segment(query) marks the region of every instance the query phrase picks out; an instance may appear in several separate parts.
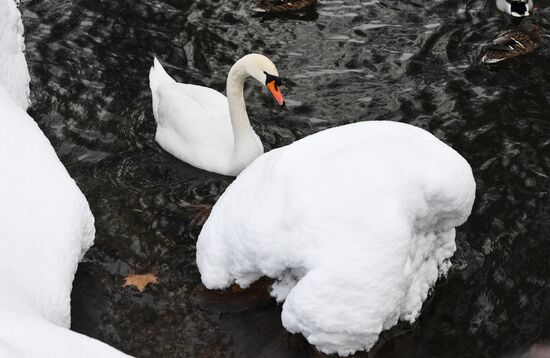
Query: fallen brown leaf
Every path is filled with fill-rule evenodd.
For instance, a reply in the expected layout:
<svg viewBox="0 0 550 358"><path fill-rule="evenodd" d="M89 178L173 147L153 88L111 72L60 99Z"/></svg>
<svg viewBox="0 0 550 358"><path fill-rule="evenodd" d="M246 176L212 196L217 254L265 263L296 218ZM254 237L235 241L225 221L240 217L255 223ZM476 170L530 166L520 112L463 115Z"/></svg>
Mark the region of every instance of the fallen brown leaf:
<svg viewBox="0 0 550 358"><path fill-rule="evenodd" d="M140 292L143 292L145 288L148 284L159 284L159 280L156 274L152 273L142 274L143 275L135 274L129 274L125 279L123 287L131 286L135 286Z"/></svg>

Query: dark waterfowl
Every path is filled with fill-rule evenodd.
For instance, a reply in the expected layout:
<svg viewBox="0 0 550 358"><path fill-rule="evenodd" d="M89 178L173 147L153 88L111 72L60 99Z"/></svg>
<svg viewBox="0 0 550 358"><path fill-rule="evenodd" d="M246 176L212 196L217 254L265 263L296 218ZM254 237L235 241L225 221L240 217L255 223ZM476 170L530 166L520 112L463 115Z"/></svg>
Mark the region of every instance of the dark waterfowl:
<svg viewBox="0 0 550 358"><path fill-rule="evenodd" d="M540 33L542 29L535 20L529 18L522 21L517 30L510 30L503 33L489 45L485 49L485 53L482 59L482 63L491 64L524 55L533 51L540 47Z"/></svg>
<svg viewBox="0 0 550 358"><path fill-rule="evenodd" d="M317 2L317 0L261 0L256 6L255 11L259 13L274 14L289 13L293 13L297 12L306 11L312 8Z"/></svg>
<svg viewBox="0 0 550 358"><path fill-rule="evenodd" d="M530 12L533 8L533 0L496 0L496 5L499 10L515 17L522 17L529 16Z"/></svg>

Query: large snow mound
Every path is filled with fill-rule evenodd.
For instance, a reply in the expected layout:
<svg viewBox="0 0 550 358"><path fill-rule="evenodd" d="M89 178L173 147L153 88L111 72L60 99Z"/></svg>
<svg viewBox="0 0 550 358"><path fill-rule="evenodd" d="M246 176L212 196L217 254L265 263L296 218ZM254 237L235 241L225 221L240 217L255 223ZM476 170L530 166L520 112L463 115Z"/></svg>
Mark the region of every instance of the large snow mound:
<svg viewBox="0 0 550 358"><path fill-rule="evenodd" d="M128 356L99 341L58 326L44 319L28 306L19 302L18 298L9 296L4 290L0 290L0 357L13 358L35 358L39 357L72 358L116 358L128 357Z"/></svg>
<svg viewBox="0 0 550 358"><path fill-rule="evenodd" d="M10 98L0 84L0 296L0 357L121 357L126 355L98 341L68 330L70 323L70 296L72 284L78 263L88 248L92 245L95 233L94 220L86 200L57 157L52 147L31 117Z"/></svg>
<svg viewBox="0 0 550 358"><path fill-rule="evenodd" d="M16 296L22 301L35 308L45 318L51 322L66 327L70 327L70 294L77 265L85 252L93 243L95 233L93 216L85 198L58 158L51 145L32 118L9 98L7 93L0 85L0 192L0 247L0 286L10 288L10 292L17 292Z"/></svg>
<svg viewBox="0 0 550 358"><path fill-rule="evenodd" d="M392 122L363 122L326 130L265 154L252 163L228 188L216 204L199 237L197 245L197 263L204 285L211 289L226 288L234 282L244 287L263 276L276 278L271 295L283 302L282 323L288 331L301 333L322 352L344 355L371 348L382 330L392 327L400 319L413 322L419 314L423 302L439 276L447 273L455 247L455 227L465 222L471 211L475 194L475 184L470 166L457 152L424 130L409 125Z"/></svg>
<svg viewBox="0 0 550 358"><path fill-rule="evenodd" d="M94 219L85 198L58 158L49 142L33 120L25 111L28 106L29 76L24 56L21 18L13 0L0 0L0 357L126 357L126 355L96 340L68 330L70 323L70 296L72 284L78 263L93 242L95 233Z"/></svg>
<svg viewBox="0 0 550 358"><path fill-rule="evenodd" d="M20 14L13 0L0 0L0 85L4 87L20 107L26 110L29 104L29 86L30 78L24 54L25 46L23 36L24 30Z"/></svg>

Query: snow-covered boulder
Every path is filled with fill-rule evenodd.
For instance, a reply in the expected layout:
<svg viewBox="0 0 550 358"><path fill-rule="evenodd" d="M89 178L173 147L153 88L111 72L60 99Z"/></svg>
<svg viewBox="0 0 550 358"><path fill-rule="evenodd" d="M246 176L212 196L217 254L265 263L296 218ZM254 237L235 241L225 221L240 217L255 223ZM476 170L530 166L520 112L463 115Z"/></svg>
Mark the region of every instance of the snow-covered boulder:
<svg viewBox="0 0 550 358"><path fill-rule="evenodd" d="M25 48L23 35L24 30L20 14L13 0L0 0L0 85L4 87L20 107L26 110L29 104L29 86L30 78L25 57L23 52Z"/></svg>
<svg viewBox="0 0 550 358"><path fill-rule="evenodd" d="M70 295L74 276L79 261L93 242L95 233L93 216L85 198L58 158L54 150L33 119L11 99L8 93L0 86L0 248L0 287L9 287L10 292L17 292L17 297L36 309L42 316L51 322L66 327L70 327Z"/></svg>
<svg viewBox="0 0 550 358"><path fill-rule="evenodd" d="M126 355L96 340L68 330L70 323L70 293L78 262L94 241L94 220L86 200L57 157L49 142L32 119L10 97L0 84L0 293L0 357L125 357Z"/></svg>
<svg viewBox="0 0 550 358"><path fill-rule="evenodd" d="M47 358L51 357L60 358L122 358L128 356L99 341L77 333L54 324L45 319L31 307L20 301L18 297L10 297L10 293L6 291L0 282L0 320L0 357L11 358Z"/></svg>
<svg viewBox="0 0 550 358"><path fill-rule="evenodd" d="M423 302L439 276L447 273L455 247L455 227L465 222L471 211L475 194L475 184L470 166L457 152L424 130L409 125L392 122L363 122L326 130L261 156L239 175L217 202L199 237L197 245L197 262L204 285L211 289L223 289L235 283L245 287L262 276L276 278L271 294L283 302L282 323L288 331L301 333L322 352L347 355L358 350L368 350L374 345L380 332L393 326L400 319L413 322L419 314Z"/></svg>
<svg viewBox="0 0 550 358"><path fill-rule="evenodd" d="M126 357L126 355L94 339L70 331L70 296L72 284L78 263L93 242L95 233L94 219L85 198L58 158L52 146L34 121L25 111L28 105L29 76L23 52L23 30L20 14L12 0L0 0L0 357Z"/></svg>

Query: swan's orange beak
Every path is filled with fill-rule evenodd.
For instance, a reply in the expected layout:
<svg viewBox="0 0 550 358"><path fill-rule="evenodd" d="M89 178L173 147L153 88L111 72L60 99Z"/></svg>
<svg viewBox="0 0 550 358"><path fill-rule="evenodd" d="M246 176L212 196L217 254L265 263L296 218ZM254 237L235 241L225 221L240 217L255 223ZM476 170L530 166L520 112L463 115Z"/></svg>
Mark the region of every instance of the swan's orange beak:
<svg viewBox="0 0 550 358"><path fill-rule="evenodd" d="M280 90L280 87L276 85L275 81L272 81L267 84L267 86L268 88L279 105L284 105L284 99Z"/></svg>

